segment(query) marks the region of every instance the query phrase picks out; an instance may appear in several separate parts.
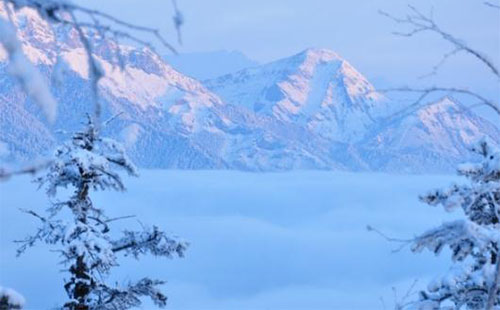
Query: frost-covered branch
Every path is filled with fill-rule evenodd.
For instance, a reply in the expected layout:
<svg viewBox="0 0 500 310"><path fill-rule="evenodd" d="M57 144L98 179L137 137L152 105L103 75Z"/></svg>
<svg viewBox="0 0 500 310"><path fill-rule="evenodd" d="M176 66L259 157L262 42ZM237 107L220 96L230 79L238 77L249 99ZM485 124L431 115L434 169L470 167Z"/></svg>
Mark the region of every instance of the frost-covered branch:
<svg viewBox="0 0 500 310"><path fill-rule="evenodd" d="M397 243L401 244L400 245L400 246L393 250L393 254L400 251L405 247L413 242L413 239L403 239L391 237L380 231L380 230L369 225L367 225L366 228L368 231L373 232L380 236L387 241Z"/></svg>
<svg viewBox="0 0 500 310"><path fill-rule="evenodd" d="M33 175L49 167L52 162L51 160L47 160L39 163L32 164L22 168L10 170L5 168L0 167L0 181L4 181L9 179L11 177L18 175L29 174Z"/></svg>
<svg viewBox="0 0 500 310"><path fill-rule="evenodd" d="M422 201L432 206L442 205L448 212L458 209L464 210L465 219L446 223L431 229L416 237L412 243L412 251L419 252L425 249L439 255L444 248L450 248L453 265L447 274L430 283L427 290L420 292L420 299L412 309L431 309L442 310L446 309L487 310L499 309L500 301L499 285L500 281L500 151L493 143L486 140L482 140L475 144L471 150L482 157L481 162L461 165L458 170L458 174L467 178L470 182L458 185L455 184L445 189L434 190L420 197Z"/></svg>
<svg viewBox="0 0 500 310"><path fill-rule="evenodd" d="M31 62L27 59L22 50L22 46L17 37L12 21L14 13L11 11L26 8L34 10L46 21L55 27L61 25L70 27L76 31L87 57L87 61L91 90L92 99L94 104L94 122L98 128L100 124L101 106L99 96L99 82L105 73L101 67L94 54L95 45L103 38L113 42L120 67L124 68L123 57L121 53L120 40L129 40L141 46L145 46L155 53L154 45L150 42L141 38L142 34L150 34L162 46L176 53L175 49L161 33L159 29L133 24L101 11L74 4L70 1L56 0L0 0L0 4L6 9L10 22L0 17L0 44L7 52L9 63L7 68L9 74L16 78L28 97L40 107L48 120L52 122L56 119L57 103L42 76ZM183 23L183 17L177 6L175 0L173 0L175 14L173 18L179 41L181 41L180 28ZM31 169L18 171L14 173L8 173L0 167L0 178L4 179L9 176L25 173L30 173Z"/></svg>
<svg viewBox="0 0 500 310"><path fill-rule="evenodd" d="M118 240L113 242L113 252L123 252L127 255L133 255L136 259L142 254L144 255L149 253L155 256L160 256L171 257L176 253L179 257L183 257L188 245L187 243L171 238L161 231L155 225L151 228L145 227L143 231L137 232L128 230L124 231L124 237Z"/></svg>
<svg viewBox="0 0 500 310"><path fill-rule="evenodd" d="M141 304L140 297L148 297L152 300L154 304L161 308L166 307L167 297L156 287L165 283L164 281L154 280L148 278L144 278L136 283L129 283L123 288L113 288L103 284L97 286L98 296L99 294L99 300L93 308L97 310L107 310L126 309L139 307Z"/></svg>
<svg viewBox="0 0 500 310"><path fill-rule="evenodd" d="M439 35L440 37L453 45L453 50L449 53L445 54L443 58L434 68L434 72L451 56L462 51L467 53L473 56L485 65L496 77L500 79L500 73L497 67L487 56L468 45L467 43L442 29L434 20L432 13L429 16L425 15L413 6L409 5L410 13L402 18L395 17L385 12L381 11L380 13L385 16L388 17L397 23L410 26L410 30L403 32L394 32L394 34L407 37L411 37L423 32L431 32Z"/></svg>
<svg viewBox="0 0 500 310"><path fill-rule="evenodd" d="M153 35L159 43L176 54L176 50L161 33L159 29L144 26L131 23L101 11L84 7L67 1L55 0L1 0L4 2L12 4L14 8L18 9L28 7L37 11L46 20L53 23L66 23L71 25L80 27L85 37L92 30L104 36L102 37L113 36L124 37L128 39L136 39L136 42L144 42L138 36L116 28L113 25L119 26L125 29ZM83 22L71 21L65 17L68 15L82 14L89 22ZM174 0L173 2L175 12L174 19L181 21L175 23L176 27L180 27L183 23L181 15ZM146 43L147 46L154 50L154 48L150 43Z"/></svg>
<svg viewBox="0 0 500 310"><path fill-rule="evenodd" d="M500 116L500 103L489 99L476 92L466 89L462 88L450 87L446 87L430 86L432 87L420 88L403 87L395 88L381 89L376 91L383 93L396 92L414 93L419 95L415 101L410 105L403 110L402 112L411 110L422 105L425 99L434 94L441 94L445 95L452 94L458 94L465 95L469 97L478 101L478 103L489 107L492 109Z"/></svg>
<svg viewBox="0 0 500 310"><path fill-rule="evenodd" d="M52 244L56 243L62 239L65 234L65 224L61 221L55 221L46 218L40 215L32 210L21 210L28 214L33 216L42 222L42 225L40 226L35 234L29 236L22 240L17 240L14 242L21 244L17 251L18 256L25 252L29 248L35 245L36 242L40 241L44 242L48 244Z"/></svg>
<svg viewBox="0 0 500 310"><path fill-rule="evenodd" d="M9 288L4 288L0 286L0 309L3 310L12 310L23 309L25 302L25 300L23 296L14 290Z"/></svg>
<svg viewBox="0 0 500 310"><path fill-rule="evenodd" d="M452 259L455 261L461 261L471 255L476 251L480 253L487 251L492 242L497 243L500 241L500 233L490 231L471 221L458 220L453 222L445 223L438 227L430 230L415 238L411 251L418 252L426 249L438 255L447 246L452 250Z"/></svg>
<svg viewBox="0 0 500 310"><path fill-rule="evenodd" d="M393 32L397 35L407 37L412 37L421 33L426 32L434 33L438 35L443 39L451 44L453 47L449 52L444 54L440 61L434 66L430 75L436 74L440 67L451 57L461 52L463 52L475 58L489 70L495 77L498 83L500 80L500 73L497 65L481 52L470 46L464 41L444 30L435 22L432 12L427 16L414 7L410 5L408 14L404 17L396 17L385 12L381 11L380 13L394 21L398 24L409 27L409 30L405 31ZM475 100L480 104L490 107L494 112L500 116L500 102L486 98L484 95L466 88L452 87L430 86L431 87L418 88L404 87L381 90L377 90L380 92L401 92L414 93L418 96L412 105L403 111L403 113L415 107L422 105L425 99L434 94L456 94L463 95Z"/></svg>
<svg viewBox="0 0 500 310"><path fill-rule="evenodd" d="M31 100L40 107L49 122L55 121L57 109L57 104L49 89L45 80L34 66L26 57L23 52L22 47L16 36L16 30L9 22L0 17L0 45L6 50L8 57L8 63L7 72L17 80L24 91Z"/></svg>
<svg viewBox="0 0 500 310"><path fill-rule="evenodd" d="M141 39L138 35L131 32L147 33L151 35L163 46L175 53L175 49L161 33L158 29L143 26L130 23L109 14L93 9L74 4L68 1L54 0L1 0L6 6L11 5L15 9L27 8L34 9L44 19L54 25L65 25L75 29L82 44L87 57L89 72L89 77L91 82L92 96L95 108L95 118L96 122L100 119L101 107L99 101L98 84L104 73L94 56L94 41L97 37L115 41L122 39L126 39L147 47L154 52L155 48L149 41ZM174 20L174 24L180 40L180 27L183 22L182 17L174 0L174 7L175 11ZM15 45L3 43L7 49ZM8 33L3 25L1 33ZM51 119L55 118L55 112L50 115ZM13 42L17 42L17 40L11 40L6 43ZM117 53L120 54L120 50L117 46ZM30 76L37 76L30 73ZM78 17L81 16L83 20ZM119 46L118 41L116 45Z"/></svg>

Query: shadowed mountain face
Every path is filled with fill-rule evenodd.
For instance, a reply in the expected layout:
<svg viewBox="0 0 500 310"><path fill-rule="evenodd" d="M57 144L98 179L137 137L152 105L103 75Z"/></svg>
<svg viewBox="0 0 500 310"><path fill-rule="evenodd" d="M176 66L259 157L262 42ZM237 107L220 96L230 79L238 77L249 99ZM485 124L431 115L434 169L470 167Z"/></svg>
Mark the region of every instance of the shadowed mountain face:
<svg viewBox="0 0 500 310"><path fill-rule="evenodd" d="M95 50L96 56L106 73L99 86L105 117L123 113L105 129L105 133L123 141L133 159L142 167L193 169L239 169L248 170L325 169L370 170L423 172L451 170L459 162L470 156L466 146L485 135L498 142L500 133L497 128L448 97L406 114L395 114L398 105L381 95L353 66L331 50L309 49L291 57L228 74L202 83L175 70L158 56L147 50L121 46L119 56L114 45L102 39ZM4 159L18 160L35 158L52 149L56 142L68 138L63 134L55 134L60 129L71 132L79 126L85 115L93 109L86 65L86 56L76 33L68 29L50 27L32 11L24 10L14 17L25 55L35 64L51 86L58 103L58 117L55 124L47 124L37 107L31 103L7 73L5 52L0 50L0 105L2 109L0 143L6 151L0 152ZM124 60L124 68L119 68L120 59Z"/></svg>
<svg viewBox="0 0 500 310"><path fill-rule="evenodd" d="M388 112L385 98L376 92L372 85L346 61L332 51L321 49L308 49L294 56L261 66L244 70L209 81L205 83L209 89L221 96L224 101L239 105L244 106L258 114L271 116L279 120L296 123L323 137L344 142L355 142L362 138L367 130L376 122L376 117Z"/></svg>

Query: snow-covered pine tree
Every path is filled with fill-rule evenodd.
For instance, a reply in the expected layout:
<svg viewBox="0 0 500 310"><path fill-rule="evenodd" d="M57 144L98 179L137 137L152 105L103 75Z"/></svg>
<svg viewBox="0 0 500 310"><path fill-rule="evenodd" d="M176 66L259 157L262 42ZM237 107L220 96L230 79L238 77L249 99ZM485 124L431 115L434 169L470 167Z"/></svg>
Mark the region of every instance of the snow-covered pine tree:
<svg viewBox="0 0 500 310"><path fill-rule="evenodd" d="M424 233L413 240L412 250L416 252L426 249L438 254L446 247L450 248L453 265L448 274L431 282L426 291L421 291L419 295L419 301L412 305L412 309L427 310L450 309L485 310L500 309L500 294L499 290L500 270L500 150L490 142L483 140L473 146L472 151L481 156L481 162L473 164L465 164L459 167L458 173L469 180L468 184L454 185L444 190L433 190L419 199L432 206L442 205L447 211L462 209L465 219L445 223Z"/></svg>
<svg viewBox="0 0 500 310"><path fill-rule="evenodd" d="M176 255L182 257L187 247L186 243L170 237L155 226L151 227L143 226L141 231L124 231L122 236L115 238L110 233L110 222L114 220L106 216L104 209L93 204L90 195L95 190L113 190L124 191L125 187L117 170L124 170L130 175L137 175L135 167L128 158L120 144L115 141L100 136L90 116L85 129L74 134L71 140L57 149L53 161L46 174L36 179L40 186L45 186L49 197L55 197L59 188L68 188L75 189L67 200L52 203L44 217L33 211L25 211L41 220L41 226L36 233L20 242L19 255L39 241L54 246L61 256L61 263L68 267L70 277L63 283L69 299L64 305L62 309L75 310L104 310L127 309L141 305L140 297L150 297L157 306L162 307L166 305L167 298L157 287L165 282L146 277L134 283L128 283L122 286L111 286L104 282L112 267L118 266L117 254L130 255L138 259L142 253L171 258Z"/></svg>

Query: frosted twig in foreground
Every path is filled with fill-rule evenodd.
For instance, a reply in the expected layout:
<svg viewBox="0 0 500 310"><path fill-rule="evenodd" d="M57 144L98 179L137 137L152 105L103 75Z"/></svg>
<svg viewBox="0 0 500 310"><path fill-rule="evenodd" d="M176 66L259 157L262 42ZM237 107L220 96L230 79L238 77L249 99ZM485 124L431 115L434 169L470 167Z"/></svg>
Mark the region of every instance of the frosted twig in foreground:
<svg viewBox="0 0 500 310"><path fill-rule="evenodd" d="M138 25L130 23L103 12L74 4L69 1L53 0L0 0L0 5L4 7L12 23L14 13L11 9L18 10L24 8L35 10L44 20L53 25L66 25L76 30L87 56L90 82L92 91L92 98L94 105L94 122L96 126L100 126L101 105L99 99L99 92L98 83L105 73L94 56L93 49L93 40L97 38L110 40L115 43L117 56L120 63L120 68L125 67L118 40L122 39L129 40L146 47L155 52L154 46L149 42L140 38L132 32L150 33L161 45L175 53L175 49L161 33L158 29ZM8 72L17 79L25 92L41 109L49 121L53 122L56 118L57 104L43 78L34 65L29 62L22 51L21 43L17 40L15 27L9 22L0 17L0 44L7 52L9 61ZM175 12L174 23L180 43L181 39L180 28L183 23L183 19L175 1L172 1ZM23 170L7 173L5 169L0 168L0 178L5 178L12 175L21 174ZM26 173L31 173L32 169L26 169ZM76 18L83 16L84 21Z"/></svg>
<svg viewBox="0 0 500 310"><path fill-rule="evenodd" d="M402 36L410 37L423 32L432 32L438 34L445 40L453 45L454 47L452 51L444 55L443 59L435 66L433 72L434 72L451 56L462 51L472 55L490 69L490 70L496 77L500 79L500 73L497 67L487 56L471 47L462 40L443 30L434 20L431 13L430 16L426 16L413 6L409 5L410 13L402 18L395 17L385 12L381 11L380 13L398 23L410 26L410 30L403 32L394 32L394 34Z"/></svg>

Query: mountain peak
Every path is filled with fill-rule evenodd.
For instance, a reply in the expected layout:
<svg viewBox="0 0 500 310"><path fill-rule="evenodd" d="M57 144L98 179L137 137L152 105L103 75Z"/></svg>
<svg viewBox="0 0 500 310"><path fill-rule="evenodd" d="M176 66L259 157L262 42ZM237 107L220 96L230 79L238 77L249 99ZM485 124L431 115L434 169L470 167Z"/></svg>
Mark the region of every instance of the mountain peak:
<svg viewBox="0 0 500 310"><path fill-rule="evenodd" d="M108 129L109 136L123 139L130 154L142 167L159 168L226 168L260 170L293 169L364 169L400 171L408 167L412 169L445 168L468 156L467 145L476 138L485 134L497 141L500 135L498 129L476 116L464 106L447 97L395 118L388 118L391 102L378 93L365 77L334 51L322 48L310 48L294 55L270 63L248 67L201 83L176 71L149 50L120 46L126 65L122 70L114 70L116 63L113 42L96 39L95 54L106 74L99 84L105 116L123 113ZM62 72L61 83L52 85L61 117L53 127L72 131L79 126L80 117L91 109L88 87L84 53L77 34L59 27L47 28L28 12L29 17L17 12L15 25L27 57L39 67L49 82L56 69ZM0 88L0 132L0 143L8 144L9 158L30 158L47 150L60 139L37 116L39 111L29 102L17 104L24 96L6 72L5 59L0 52L0 75L7 78ZM214 69L237 55L233 52L215 52L199 64L210 62Z"/></svg>
<svg viewBox="0 0 500 310"><path fill-rule="evenodd" d="M343 59L336 53L332 50L324 48L308 48L296 55L299 55L303 57L307 61L322 62L339 61L343 61Z"/></svg>
<svg viewBox="0 0 500 310"><path fill-rule="evenodd" d="M422 116L423 114L430 115L446 114L455 113L463 113L466 109L464 105L455 99L449 96L445 96L421 108L419 112Z"/></svg>
<svg viewBox="0 0 500 310"><path fill-rule="evenodd" d="M209 81L205 81L208 88L228 103L243 106L256 113L269 116L281 121L290 122L303 126L322 137L351 142L360 138L373 122L373 118L379 114L378 110L385 110L383 103L384 98L375 92L374 88L363 75L332 50L327 49L309 48L297 54L266 64L244 70Z"/></svg>
<svg viewBox="0 0 500 310"><path fill-rule="evenodd" d="M277 63L286 63L287 65L291 63L295 64L296 68L305 73L313 74L317 67L320 66L328 65L333 67L340 68L348 64L341 56L332 50L324 48L308 48L290 57L282 59L277 61Z"/></svg>

